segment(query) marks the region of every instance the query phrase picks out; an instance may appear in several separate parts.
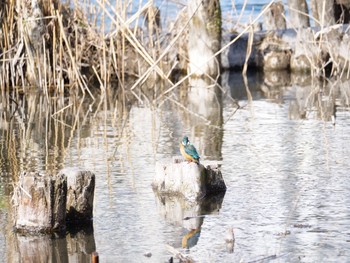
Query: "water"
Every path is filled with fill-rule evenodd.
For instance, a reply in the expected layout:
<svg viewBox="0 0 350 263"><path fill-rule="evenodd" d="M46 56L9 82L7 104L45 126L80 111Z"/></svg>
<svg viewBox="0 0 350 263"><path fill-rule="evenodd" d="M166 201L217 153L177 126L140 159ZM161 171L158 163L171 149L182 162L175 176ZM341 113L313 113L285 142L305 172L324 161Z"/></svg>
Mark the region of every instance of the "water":
<svg viewBox="0 0 350 263"><path fill-rule="evenodd" d="M265 83L255 76L249 78L250 90L253 100L249 102L245 87L239 83L238 75L224 73L223 80L226 92L221 96L222 123L219 128L205 125L204 121L169 101L158 107L134 104L131 108L121 137L118 122L113 113L116 109L108 107L87 113L84 124L74 134L63 155L62 161L58 160L51 166L81 166L96 172L93 232L88 233L83 231L58 238L38 237L33 241L39 251L65 251L59 255L66 255L65 262L86 262L93 251L98 251L101 262L166 262L171 256L164 247L166 243L201 262L248 262L265 258L279 262L346 262L350 255L350 194L349 163L350 149L347 140L350 129L350 114L339 96L335 101L337 108L335 126L321 103L327 101L328 87L323 88L324 95L312 101L310 93L315 87L298 85L294 82L287 86L270 88L268 92ZM203 161L218 160L227 186L227 191L223 198L196 206L186 205L181 200L171 199L160 200L152 190L151 185L155 170L155 163L179 155L178 144L183 134L187 134L197 147ZM20 262L31 247L25 237L14 235L11 230L10 209L11 186L16 170L4 166L10 156L2 150L1 164L0 213L1 218L0 255L8 262ZM45 166L44 153L45 143L37 144L40 137L33 132L32 143L28 143L27 156L21 160L21 147L17 151L18 169L29 166L42 171ZM236 239L233 253L228 252L225 241L225 233L229 227L233 227ZM197 237L188 241L189 250L181 248L183 239L192 229L198 229ZM6 150L6 128L2 128L2 149ZM197 101L186 98L188 109L195 109ZM188 215L205 215L190 221L181 220ZM41 262L57 258L55 252L46 252L50 255ZM243 107L237 111L231 96ZM33 131L39 132L40 123L33 126ZM309 94L309 100L304 100L302 94ZM150 258L143 256L147 253L153 254ZM21 127L16 120L13 126ZM206 114L201 108L197 113ZM209 111L215 113L215 105ZM16 133L21 134L20 130L14 129Z"/></svg>
<svg viewBox="0 0 350 263"><path fill-rule="evenodd" d="M350 116L347 103L349 82L322 84L312 84L305 80L273 85L260 76L249 76L250 100L238 74L224 73L223 78L224 94L214 103L208 104L203 100L214 101L210 92L201 98L196 90L182 90L190 96L183 98L178 90L170 97L178 103L169 100L155 105L133 103L126 119L122 118L113 98L97 98L98 103L84 102L81 112L76 105L63 119L57 118L67 124L52 123L51 113L45 108L35 110L26 105L41 105L45 98L31 93L23 99L24 112L16 112L14 108L8 109L1 100L1 116L15 116L11 118L0 117L0 255L4 262L56 262L87 262L93 250L99 253L101 262L167 262L171 255L164 246L168 244L200 262L249 262L262 259L275 262L347 262L350 257L350 213L349 150ZM11 204L12 184L20 171L30 169L51 171L67 166L82 166L96 173L93 231L67 232L66 236L42 236L27 238L12 233ZM157 161L163 161L179 154L178 145L183 134L188 135L196 146L203 160L218 162L227 186L227 191L223 197L198 205L190 205L176 199L159 199L152 190L151 185ZM233 253L226 248L225 235L229 227L234 228L235 242ZM182 240L193 229L199 232L188 243L189 249L182 249ZM248 7L253 13L260 10L265 1L256 1ZM191 220L181 220L188 215L205 215ZM73 98L63 102L65 106L74 101L81 102L80 98ZM78 120L78 129L72 131L74 120ZM223 10L229 12L229 4L225 2ZM199 90L199 94L207 93L207 88ZM190 111L200 114L206 118L199 118ZM236 102L243 107L236 111ZM150 251L151 257L143 256ZM209 119L211 126L203 119ZM60 127L57 131L50 127ZM240 8L237 0L236 9Z"/></svg>

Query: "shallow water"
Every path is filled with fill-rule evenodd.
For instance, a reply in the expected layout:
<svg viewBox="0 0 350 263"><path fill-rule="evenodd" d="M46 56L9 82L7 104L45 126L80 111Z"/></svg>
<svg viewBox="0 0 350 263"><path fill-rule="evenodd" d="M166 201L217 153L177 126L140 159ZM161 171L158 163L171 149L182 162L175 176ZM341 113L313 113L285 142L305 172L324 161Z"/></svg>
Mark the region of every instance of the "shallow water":
<svg viewBox="0 0 350 263"><path fill-rule="evenodd" d="M20 147L21 137L17 136L16 164L7 147L6 131L10 128L3 125L1 129L0 224L0 255L7 262L22 262L27 258L44 263L66 254L65 262L86 262L95 249L99 254L101 262L167 262L171 255L164 246L168 244L201 262L248 262L261 259L272 260L276 262L346 262L350 256L350 180L348 176L350 149L347 138L350 131L350 115L342 93L332 86L333 98L328 87L303 85L292 82L283 87L269 86L257 76L249 77L252 100L248 100L246 88L239 81L239 74L224 73L223 78L224 94L216 98L218 103L204 104L212 101L217 94L198 84L187 91L190 97L177 101L186 105L186 110L169 100L156 107L145 104L132 106L122 132L115 116L116 109L107 107L80 115L81 128L74 132L70 142L65 136L59 158L52 152L52 165L47 165L44 152L46 147L51 148L55 141L50 139L52 145L46 145L37 123L33 123L33 132L27 133L27 148ZM14 173L31 167L37 170L56 169L65 166L82 166L96 173L93 231L67 232L66 236L58 238L36 237L36 241L15 235L12 231L10 198ZM156 161L163 161L179 155L178 144L184 134L188 135L202 156L202 162L218 161L227 186L226 194L222 197L197 205L186 204L183 200L157 197L151 187ZM235 238L233 253L226 248L225 234L230 226L234 228ZM188 250L181 247L183 239L193 228L198 232L187 243ZM18 117L14 123L13 133L20 135L22 127ZM36 251L48 251L45 260L32 253L33 243ZM348 93L349 81L336 85ZM204 216L189 220L182 220L187 216ZM204 117L208 118L213 125L208 125ZM153 255L149 258L143 255L149 252ZM236 111L236 102L242 107ZM333 126L332 115L337 117ZM199 119L191 110L203 117ZM327 110L336 108L336 112Z"/></svg>

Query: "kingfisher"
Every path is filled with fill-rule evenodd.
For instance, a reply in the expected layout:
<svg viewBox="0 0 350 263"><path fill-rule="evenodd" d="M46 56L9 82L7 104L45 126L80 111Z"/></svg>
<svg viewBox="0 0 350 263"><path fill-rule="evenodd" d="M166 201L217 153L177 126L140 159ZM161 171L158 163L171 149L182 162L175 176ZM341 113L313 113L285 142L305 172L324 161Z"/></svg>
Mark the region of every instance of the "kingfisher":
<svg viewBox="0 0 350 263"><path fill-rule="evenodd" d="M183 157L190 162L194 162L199 165L199 161L200 157L196 149L190 142L187 136L184 136L182 141L180 144L180 151Z"/></svg>

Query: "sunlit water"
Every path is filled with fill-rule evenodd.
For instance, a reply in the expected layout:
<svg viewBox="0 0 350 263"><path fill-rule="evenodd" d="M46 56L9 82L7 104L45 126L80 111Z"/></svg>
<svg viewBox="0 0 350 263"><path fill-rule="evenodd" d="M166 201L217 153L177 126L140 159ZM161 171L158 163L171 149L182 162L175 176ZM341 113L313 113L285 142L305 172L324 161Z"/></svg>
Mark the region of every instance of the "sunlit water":
<svg viewBox="0 0 350 263"><path fill-rule="evenodd" d="M223 96L223 119L222 132L213 133L212 141L202 142L208 132L207 128L196 129L201 122L192 127L190 114L168 102L157 108L146 106L133 106L130 111L123 137L117 137L112 111L100 113L99 120L87 126L74 136L64 162L64 166L80 166L92 170L96 175L96 182L93 224L94 228L93 239L102 262L167 262L171 255L165 248L166 243L200 262L248 262L265 258L274 262L346 262L350 256L350 180L348 175L350 150L348 135L350 131L350 115L348 111L341 110L337 112L335 126L331 122L317 118L312 110L307 111L306 117L292 120L289 116L291 106L295 101L296 87L281 88L278 100L267 98L259 88L251 90L253 98L251 102L247 101L245 88L232 85ZM179 141L184 134L189 135L202 157L202 161L218 159L227 187L222 203L217 210L206 213L201 225L200 237L190 249L183 249L181 244L184 235L191 230L186 227L186 223L164 215L164 211L152 189L151 185L155 172L155 163L179 155L178 147ZM10 208L6 201L10 198L11 180L3 173L1 177L1 216L3 229L12 224L7 214ZM10 263L14 259L10 255L13 248L10 231L2 230L0 237L0 255ZM235 244L233 254L226 251L225 234L229 226L234 228ZM203 153L214 141L220 152L213 155ZM237 111L230 97L231 92L243 95L234 97L242 107ZM153 256L145 258L144 254L150 252ZM68 262L80 262L72 257ZM81 249L79 253L87 253Z"/></svg>
<svg viewBox="0 0 350 263"><path fill-rule="evenodd" d="M230 89L223 99L223 124L210 143L204 140L207 130L202 127L198 130L184 117L187 113L168 102L157 108L146 106L132 106L123 137L117 137L112 110L102 117L103 121L90 124L74 136L62 166L80 166L92 170L96 175L96 183L93 224L94 228L93 238L101 262L167 262L171 255L165 248L166 243L200 262L247 262L263 259L279 262L347 262L350 256L350 180L348 175L350 150L348 139L350 132L350 113L344 110L337 113L336 124L315 117L314 111L308 111L306 118L290 119L290 108L296 96L292 86L280 91L281 97L277 102L265 96L260 89L252 92L253 100L250 104L245 96L233 96L244 107L235 112L235 106L229 98ZM189 135L201 154L204 163L207 159L218 161L228 189L218 210L205 215L197 243L188 250L181 248L182 237L190 230L180 223L164 216L151 186L157 161L163 161L179 154L178 147L179 141L184 134ZM6 161L2 160L0 182L0 258L12 263L13 237L9 215L12 184L11 176L7 174ZM38 169L43 169L39 162L46 157L39 152L46 146L43 144L16 154L27 156L19 167L29 167L36 163ZM235 244L233 254L226 251L225 234L229 226L234 228ZM247 7L244 19L248 21L251 14L256 15L267 1L256 1ZM232 14L230 1L223 1L223 14ZM207 143L218 147L218 153L208 152ZM233 86L232 93L247 94L244 89ZM2 151L5 138L0 137L0 144ZM68 262L80 262L72 257ZM242 8L236 0L236 9ZM151 257L143 256L150 251ZM81 248L78 253L86 253Z"/></svg>

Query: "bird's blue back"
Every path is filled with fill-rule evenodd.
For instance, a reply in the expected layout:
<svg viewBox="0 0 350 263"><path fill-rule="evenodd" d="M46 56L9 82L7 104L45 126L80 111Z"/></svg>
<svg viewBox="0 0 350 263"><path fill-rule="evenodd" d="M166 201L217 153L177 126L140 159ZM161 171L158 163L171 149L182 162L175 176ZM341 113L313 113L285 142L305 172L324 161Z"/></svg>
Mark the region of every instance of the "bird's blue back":
<svg viewBox="0 0 350 263"><path fill-rule="evenodd" d="M193 157L195 159L199 159L200 157L195 147L191 144L187 144L185 147L185 152L189 155Z"/></svg>

